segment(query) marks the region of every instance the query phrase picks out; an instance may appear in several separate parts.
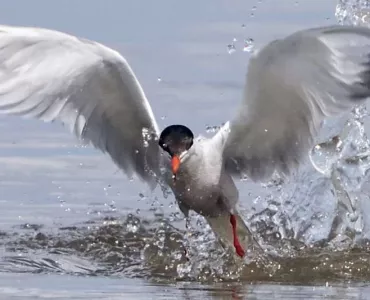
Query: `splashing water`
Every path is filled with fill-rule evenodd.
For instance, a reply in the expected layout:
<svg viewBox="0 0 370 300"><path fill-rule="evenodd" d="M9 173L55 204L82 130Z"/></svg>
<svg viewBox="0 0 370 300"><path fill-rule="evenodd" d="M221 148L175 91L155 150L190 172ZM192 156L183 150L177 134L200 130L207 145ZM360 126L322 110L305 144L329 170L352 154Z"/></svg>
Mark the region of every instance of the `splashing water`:
<svg viewBox="0 0 370 300"><path fill-rule="evenodd" d="M336 8L335 15L339 23L345 25L356 25L369 26L370 22L370 0L339 0Z"/></svg>
<svg viewBox="0 0 370 300"><path fill-rule="evenodd" d="M367 215L370 190L368 171L370 167L370 142L366 136L365 123L368 117L366 107L357 107L340 132L315 147L309 155L312 163L290 181L275 175L269 182L256 186L247 180L240 185L248 187L248 201L241 200L241 211L254 235L265 250L269 263L251 255L243 263L235 264L233 256L221 247L208 225L201 216L191 215L190 229L186 231L175 227L183 218L179 213L167 216L157 210L153 210L154 217L146 214L120 216L116 208L109 209L103 219L94 219L85 224L62 228L49 234L41 224L26 224L16 232L0 232L0 242L4 254L0 260L0 272L34 272L78 274L84 276L108 275L136 277L168 282L183 280L200 281L253 281L306 282L325 283L329 280L370 280L370 219ZM367 1L340 1L337 16L341 23L356 22L355 5L366 8ZM148 129L142 131L145 147L153 138ZM206 131L213 134L219 130L219 126L207 126ZM142 201L151 201L145 194L138 194ZM165 198L172 194L167 188L164 192ZM109 185L105 191L107 197L110 190ZM186 248L189 261L185 255Z"/></svg>
<svg viewBox="0 0 370 300"><path fill-rule="evenodd" d="M213 126L207 125L206 128L206 132L209 133L214 133L218 132L223 125L223 124L219 126L215 125Z"/></svg>
<svg viewBox="0 0 370 300"><path fill-rule="evenodd" d="M368 190L369 181L368 172L370 168L369 158L370 150L370 142L366 135L365 124L368 118L368 113L365 105L353 109L351 118L346 124L344 128L337 138L339 143L342 143L331 158L329 150L326 154L321 155L320 163L318 159L318 151L313 151L311 158L314 157L313 163L319 171L330 177L337 195L338 205L336 218L333 222L331 236L340 236L344 233L353 239L357 237L357 240L365 239L369 238L370 220L367 212L370 208L366 203L369 201ZM335 15L339 23L343 25L350 25L365 26L369 27L370 23L370 0L339 0L336 7Z"/></svg>
<svg viewBox="0 0 370 300"><path fill-rule="evenodd" d="M269 204L265 204L265 211L250 217L251 222L272 234L271 236L281 240L285 238L302 242L306 245L315 245L324 243L334 249L347 249L368 239L370 220L366 212L369 208L365 203L369 200L367 195L368 175L370 168L370 142L366 134L365 125L368 115L365 105L354 109L340 132L314 147L310 154L312 169L308 165L305 170L296 176L294 180L275 191L271 191L264 199ZM340 24L367 25L370 5L370 1L346 1L340 0L336 9L336 16ZM298 199L302 205L298 205Z"/></svg>
<svg viewBox="0 0 370 300"><path fill-rule="evenodd" d="M319 144L311 151L310 156L311 161L316 170L322 174L330 180L332 185L331 188L337 202L337 207L335 215L329 235L329 240L338 240L342 241L346 240L352 243L356 236L361 236L363 226L358 206L358 198L363 194L362 187L369 179L367 175L370 168L369 156L370 152L370 143L365 131L364 120L368 115L365 105L354 109L349 119L340 133L327 141Z"/></svg>
<svg viewBox="0 0 370 300"><path fill-rule="evenodd" d="M231 255L221 249L202 218L197 216L193 218L190 232L186 233L173 227L164 216L157 216L154 220L142 219L129 214L123 221L110 217L90 221L87 226L59 228L59 232L48 233L41 227L33 225L24 227L23 233L3 233L0 237L0 244L5 249L0 261L0 271L7 272L58 273L85 276L119 276L148 279L159 282L191 281L210 282L240 281L245 282L252 281L305 282L324 283L329 280L370 279L368 271L370 267L369 244L350 250L334 252L323 251L318 248L312 248L286 243L285 247L290 245L290 254L285 256L273 256L267 265L254 258L244 263L235 264ZM191 261L186 260L183 249L189 238L188 248Z"/></svg>

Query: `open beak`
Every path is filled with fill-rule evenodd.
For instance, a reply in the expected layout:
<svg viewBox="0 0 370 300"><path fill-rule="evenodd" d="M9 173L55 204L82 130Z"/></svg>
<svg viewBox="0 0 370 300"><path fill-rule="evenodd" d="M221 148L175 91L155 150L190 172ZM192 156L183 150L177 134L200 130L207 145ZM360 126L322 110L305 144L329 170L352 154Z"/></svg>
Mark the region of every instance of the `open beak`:
<svg viewBox="0 0 370 300"><path fill-rule="evenodd" d="M173 175L174 182L176 179L176 175L180 166L180 159L177 155L173 155L171 162L171 166Z"/></svg>

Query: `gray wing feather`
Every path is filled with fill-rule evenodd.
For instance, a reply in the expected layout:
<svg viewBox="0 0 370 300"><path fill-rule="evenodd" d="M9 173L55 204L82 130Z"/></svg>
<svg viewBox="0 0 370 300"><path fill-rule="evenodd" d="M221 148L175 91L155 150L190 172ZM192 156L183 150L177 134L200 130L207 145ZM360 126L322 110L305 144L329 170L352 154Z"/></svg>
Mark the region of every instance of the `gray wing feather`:
<svg viewBox="0 0 370 300"><path fill-rule="evenodd" d="M224 157L227 171L235 175L246 174L256 181L270 177L275 170L286 176L305 158L325 117L334 116L351 109L354 105L362 103L370 94L370 30L366 28L334 26L307 30L296 33L284 39L275 41L262 48L250 61L247 75L243 101L236 118L226 125L215 138L221 137L225 140L224 147Z"/></svg>
<svg viewBox="0 0 370 300"><path fill-rule="evenodd" d="M129 176L136 175L151 184L155 184L155 177L159 172L160 150L156 140L159 130L150 105L139 83L130 67L123 57L113 50L97 43L47 29L0 26L0 113L5 113L37 118L46 122L57 120L62 122L83 141L91 144L102 151L109 154L115 163Z"/></svg>

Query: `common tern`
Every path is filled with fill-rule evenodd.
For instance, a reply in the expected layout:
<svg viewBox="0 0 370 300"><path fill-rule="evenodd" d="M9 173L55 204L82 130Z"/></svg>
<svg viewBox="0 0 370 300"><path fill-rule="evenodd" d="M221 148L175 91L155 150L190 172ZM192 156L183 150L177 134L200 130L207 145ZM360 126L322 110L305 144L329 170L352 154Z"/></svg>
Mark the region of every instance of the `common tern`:
<svg viewBox="0 0 370 300"><path fill-rule="evenodd" d="M282 39L273 41L254 53L250 58L242 101L233 120L226 122L212 138L195 138L191 130L184 125L172 125L160 131L149 103L139 82L126 60L117 52L101 44L56 31L39 28L0 26L0 112L37 118L46 122L58 120L65 124L80 140L91 144L110 156L117 166L129 176L136 175L153 188L160 184L168 186L172 190L181 210L187 216L191 209L204 216L223 245L232 247L237 256L243 257L248 249L257 243L235 207L239 197L233 177L247 176L254 181L268 180L274 172L288 177L307 157L314 144L316 135L324 119L350 110L354 105L363 103L370 93L370 29L360 27L338 26L314 28L297 32Z"/></svg>

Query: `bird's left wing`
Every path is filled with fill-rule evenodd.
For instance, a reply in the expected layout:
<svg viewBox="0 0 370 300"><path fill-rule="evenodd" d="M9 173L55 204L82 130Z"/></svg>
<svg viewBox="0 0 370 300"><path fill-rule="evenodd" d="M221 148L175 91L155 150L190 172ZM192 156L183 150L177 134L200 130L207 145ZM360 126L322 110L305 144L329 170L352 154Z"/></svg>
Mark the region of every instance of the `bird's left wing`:
<svg viewBox="0 0 370 300"><path fill-rule="evenodd" d="M59 32L45 29L0 26L0 113L14 114L37 118L46 122L57 120L62 122L82 140L88 142L109 155L116 164L129 176L135 174L153 186L159 171L160 150L156 139L159 134L159 129L148 101L137 79L125 59L115 51L98 43L82 39Z"/></svg>
<svg viewBox="0 0 370 300"><path fill-rule="evenodd" d="M301 31L281 40L274 41L263 48L250 59L242 105L235 119L225 124L213 139L223 141L226 168L232 175L243 173L255 180L265 179L275 171L287 175L297 166L308 153L323 119L328 116L334 116L342 112L350 110L354 105L362 103L370 94L370 28L334 26Z"/></svg>

